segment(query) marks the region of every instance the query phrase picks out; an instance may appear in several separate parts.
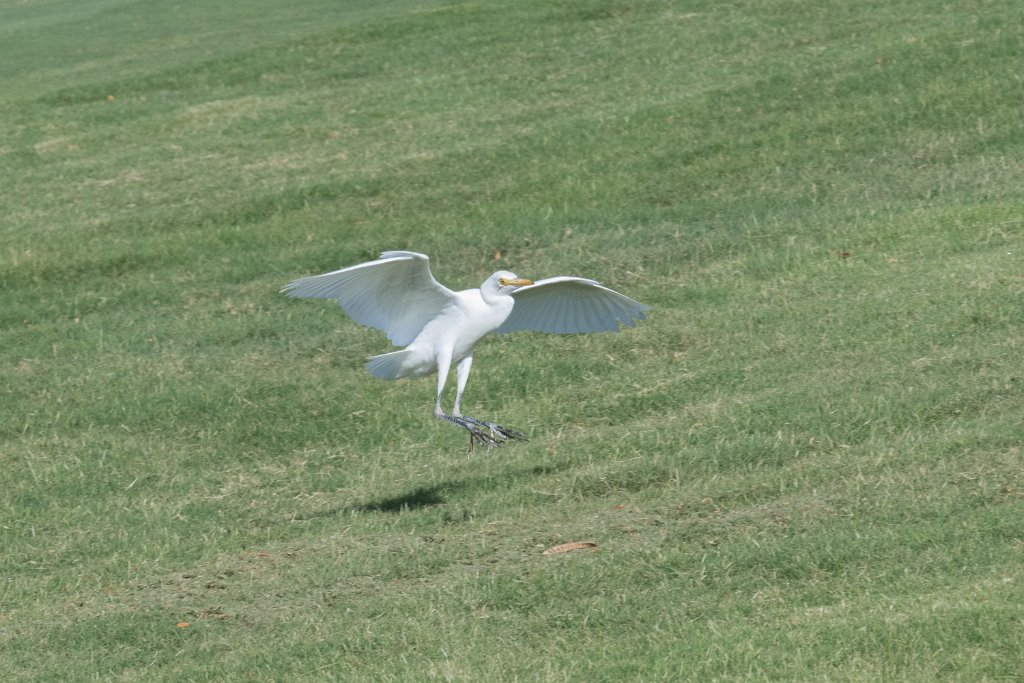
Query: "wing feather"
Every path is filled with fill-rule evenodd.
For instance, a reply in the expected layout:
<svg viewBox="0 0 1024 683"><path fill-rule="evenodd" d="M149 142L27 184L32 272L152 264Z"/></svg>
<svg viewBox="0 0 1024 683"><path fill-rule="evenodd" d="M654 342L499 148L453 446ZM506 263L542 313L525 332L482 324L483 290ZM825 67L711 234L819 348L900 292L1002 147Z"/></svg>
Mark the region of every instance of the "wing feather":
<svg viewBox="0 0 1024 683"><path fill-rule="evenodd" d="M515 303L512 312L502 325L494 331L501 333L526 330L554 333L577 333L615 331L621 326L633 327L649 307L589 279L565 276L543 279L513 292Z"/></svg>
<svg viewBox="0 0 1024 683"><path fill-rule="evenodd" d="M298 279L285 286L281 292L293 297L334 299L349 316L358 323L384 331L392 343L399 346L408 345L429 321L435 318L455 296L453 292L436 281L429 270L429 258L424 254L402 251L382 252L380 259L327 273Z"/></svg>

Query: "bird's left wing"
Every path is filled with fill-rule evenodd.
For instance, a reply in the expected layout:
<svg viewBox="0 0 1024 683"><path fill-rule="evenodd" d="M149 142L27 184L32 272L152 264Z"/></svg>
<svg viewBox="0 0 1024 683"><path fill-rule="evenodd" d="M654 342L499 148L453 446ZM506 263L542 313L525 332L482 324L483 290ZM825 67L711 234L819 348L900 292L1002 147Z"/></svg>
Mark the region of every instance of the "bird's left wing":
<svg viewBox="0 0 1024 683"><path fill-rule="evenodd" d="M534 284L517 289L512 295L515 301L512 312L496 332L501 333L528 330L552 333L580 333L610 331L618 330L619 325L633 327L649 307L604 286L593 280L566 276L559 276L538 281Z"/></svg>
<svg viewBox="0 0 1024 683"><path fill-rule="evenodd" d="M430 272L428 256L419 253L403 251L382 252L380 259L320 275L302 278L289 283L280 291L293 297L334 299L358 323L384 331L392 343L399 346L408 345L429 321L435 318L456 294L435 280Z"/></svg>

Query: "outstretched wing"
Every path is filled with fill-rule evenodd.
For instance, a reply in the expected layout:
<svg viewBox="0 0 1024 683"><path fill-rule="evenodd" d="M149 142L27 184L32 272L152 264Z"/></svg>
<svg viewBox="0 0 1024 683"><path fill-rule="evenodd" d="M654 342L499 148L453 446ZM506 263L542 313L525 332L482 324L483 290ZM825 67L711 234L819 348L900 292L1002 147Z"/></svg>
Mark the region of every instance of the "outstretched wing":
<svg viewBox="0 0 1024 683"><path fill-rule="evenodd" d="M502 325L494 331L501 333L528 330L552 333L578 333L616 331L619 325L634 327L635 321L645 318L644 313L649 307L589 279L565 276L559 276L538 281L534 284L517 289L512 295L515 301L512 312Z"/></svg>
<svg viewBox="0 0 1024 683"><path fill-rule="evenodd" d="M399 346L408 345L428 322L435 318L456 294L436 281L430 272L428 256L419 253L404 251L387 251L382 253L380 259L320 275L302 278L289 283L281 291L289 296L301 298L326 298L336 300L344 311L356 322L385 332L392 343Z"/></svg>

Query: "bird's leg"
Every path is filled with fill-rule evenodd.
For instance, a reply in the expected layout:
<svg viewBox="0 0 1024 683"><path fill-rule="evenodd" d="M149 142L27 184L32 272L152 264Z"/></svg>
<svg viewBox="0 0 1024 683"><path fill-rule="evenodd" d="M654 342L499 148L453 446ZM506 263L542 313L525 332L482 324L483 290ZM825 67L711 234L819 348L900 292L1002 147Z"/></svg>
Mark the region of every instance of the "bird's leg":
<svg viewBox="0 0 1024 683"><path fill-rule="evenodd" d="M457 388L455 401L453 411L454 416L461 417L461 412L460 408L463 393L467 384L470 371L472 366L473 358L471 354L461 360L456 367L457 383Z"/></svg>
<svg viewBox="0 0 1024 683"><path fill-rule="evenodd" d="M459 398L456 399L456 408L453 415L445 414L441 406L442 395L450 367L451 355L443 353L438 356L437 364L438 376L438 387L434 413L437 418L466 429L470 436L469 449L470 453L476 444L488 446L488 450L501 444L493 435L482 430L472 421L468 420L460 415L458 410ZM472 361L470 356L460 362L458 366L458 375L459 397L464 388Z"/></svg>
<svg viewBox="0 0 1024 683"><path fill-rule="evenodd" d="M497 445L501 444L503 440L512 439L523 441L527 441L526 436L519 432L492 422L484 421L461 415L460 409L462 396L467 382L472 363L472 354L463 359L457 366L457 392L454 406L453 415L458 418L473 425L488 428L491 438L496 440Z"/></svg>

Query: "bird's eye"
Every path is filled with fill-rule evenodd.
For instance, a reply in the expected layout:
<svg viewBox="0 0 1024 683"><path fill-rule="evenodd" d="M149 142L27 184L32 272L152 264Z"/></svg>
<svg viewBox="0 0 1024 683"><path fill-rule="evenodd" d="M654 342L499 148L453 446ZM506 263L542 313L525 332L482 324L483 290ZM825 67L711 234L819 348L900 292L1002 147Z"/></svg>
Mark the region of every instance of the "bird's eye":
<svg viewBox="0 0 1024 683"><path fill-rule="evenodd" d="M500 286L504 287L508 284L508 280L505 278L499 278L498 282Z"/></svg>

